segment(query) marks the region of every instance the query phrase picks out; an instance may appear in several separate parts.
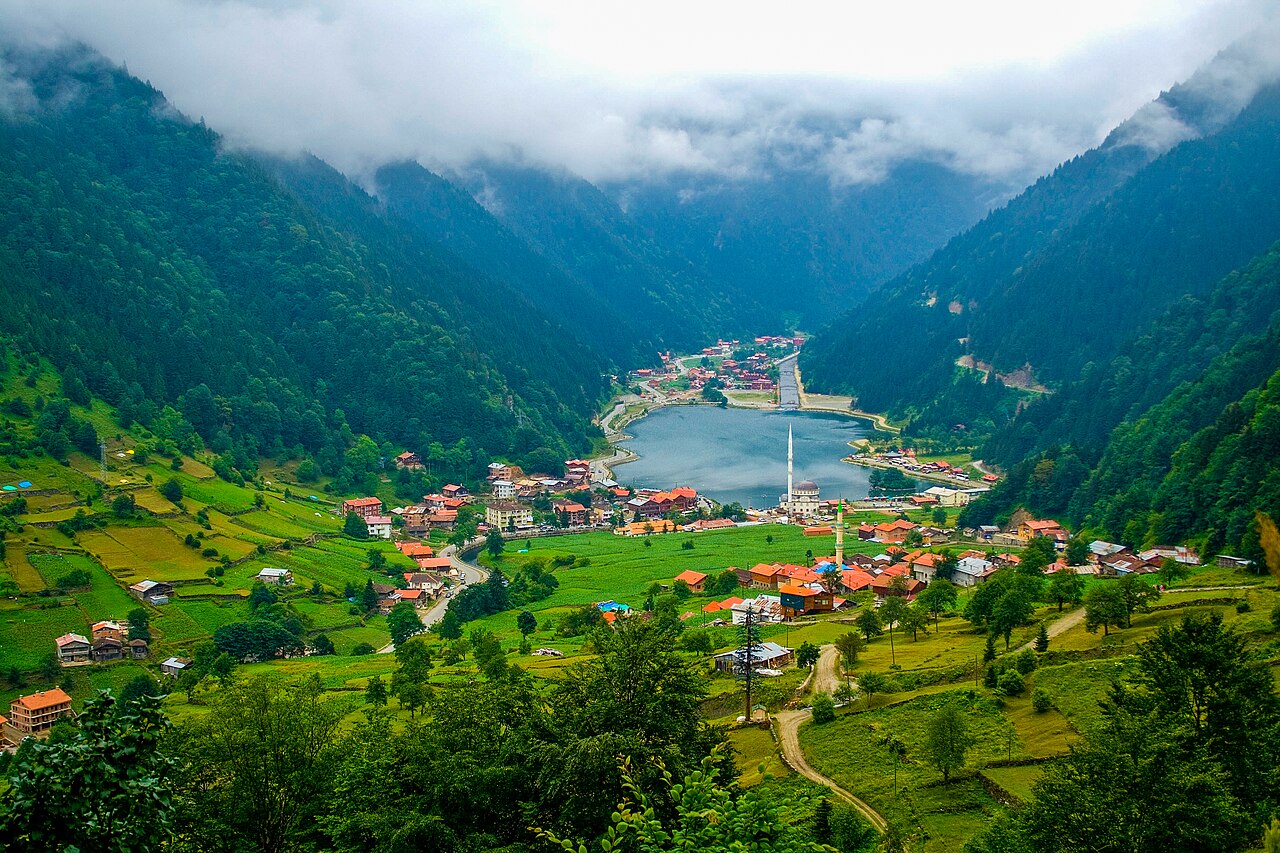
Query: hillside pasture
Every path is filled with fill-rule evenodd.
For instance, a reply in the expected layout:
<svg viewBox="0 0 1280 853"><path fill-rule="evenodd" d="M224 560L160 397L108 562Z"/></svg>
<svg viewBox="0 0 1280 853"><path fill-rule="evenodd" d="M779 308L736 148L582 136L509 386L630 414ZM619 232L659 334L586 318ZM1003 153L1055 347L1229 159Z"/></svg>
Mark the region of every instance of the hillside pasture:
<svg viewBox="0 0 1280 853"><path fill-rule="evenodd" d="M165 581L198 580L205 577L205 571L215 564L210 559L201 557L198 551L186 547L173 531L162 526L128 527L120 526L103 530L87 531L79 535L79 542L109 569L111 573L127 584L146 579Z"/></svg>

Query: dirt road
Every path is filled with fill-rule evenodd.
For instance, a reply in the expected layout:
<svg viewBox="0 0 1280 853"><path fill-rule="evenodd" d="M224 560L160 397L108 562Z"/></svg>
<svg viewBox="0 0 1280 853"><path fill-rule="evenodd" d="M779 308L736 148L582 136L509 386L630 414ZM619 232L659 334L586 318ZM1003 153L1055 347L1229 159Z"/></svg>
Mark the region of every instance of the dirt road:
<svg viewBox="0 0 1280 853"><path fill-rule="evenodd" d="M810 710L782 711L775 716L778 739L786 763L794 770L809 779L830 788L837 796L854 806L881 834L887 830L887 823L881 815L866 803L838 785L835 781L818 772L808 763L798 740L798 729L800 724L812 718ZM837 671L838 653L833 645L823 646L811 683L815 691L832 693L841 681Z"/></svg>

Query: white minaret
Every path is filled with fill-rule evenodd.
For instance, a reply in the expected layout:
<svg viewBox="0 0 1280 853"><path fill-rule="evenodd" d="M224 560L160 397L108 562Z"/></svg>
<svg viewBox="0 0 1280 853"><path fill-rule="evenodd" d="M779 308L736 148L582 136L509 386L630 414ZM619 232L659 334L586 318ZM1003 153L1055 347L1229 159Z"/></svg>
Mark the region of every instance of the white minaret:
<svg viewBox="0 0 1280 853"><path fill-rule="evenodd" d="M793 438L792 427L789 423L788 432L788 461L786 510L790 512L793 500Z"/></svg>

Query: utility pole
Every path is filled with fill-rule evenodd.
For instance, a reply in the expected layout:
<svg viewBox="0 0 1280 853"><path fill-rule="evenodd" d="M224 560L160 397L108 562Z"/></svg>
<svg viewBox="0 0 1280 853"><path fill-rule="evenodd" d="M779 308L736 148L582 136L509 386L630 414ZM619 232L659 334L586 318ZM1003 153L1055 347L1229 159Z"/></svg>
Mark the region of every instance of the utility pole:
<svg viewBox="0 0 1280 853"><path fill-rule="evenodd" d="M754 680L754 654L758 645L754 617L755 613L753 607L747 606L743 624L743 641L735 655L735 669L738 676L743 679L745 686L745 719L750 723L752 711L752 692Z"/></svg>

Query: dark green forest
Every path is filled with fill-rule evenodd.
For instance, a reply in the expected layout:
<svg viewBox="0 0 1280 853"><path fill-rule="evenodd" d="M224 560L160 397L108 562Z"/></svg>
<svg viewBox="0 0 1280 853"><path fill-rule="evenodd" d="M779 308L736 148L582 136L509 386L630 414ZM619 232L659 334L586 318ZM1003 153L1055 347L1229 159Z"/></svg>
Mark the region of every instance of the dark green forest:
<svg viewBox="0 0 1280 853"><path fill-rule="evenodd" d="M30 82L31 108L0 119L0 286L5 306L0 327L21 349L45 355L122 413L184 446L200 440L248 474L260 456L303 455L335 475L356 435L424 451L435 442L452 451L446 476L473 480L490 454L506 454L537 466L588 450L593 432L588 419L607 392L612 361L556 326L516 290L469 267L447 251L381 216L369 196L327 169L313 168L310 184L292 191L248 157L227 151L215 132L174 112L159 92L79 48L53 55L11 55L8 63Z"/></svg>

